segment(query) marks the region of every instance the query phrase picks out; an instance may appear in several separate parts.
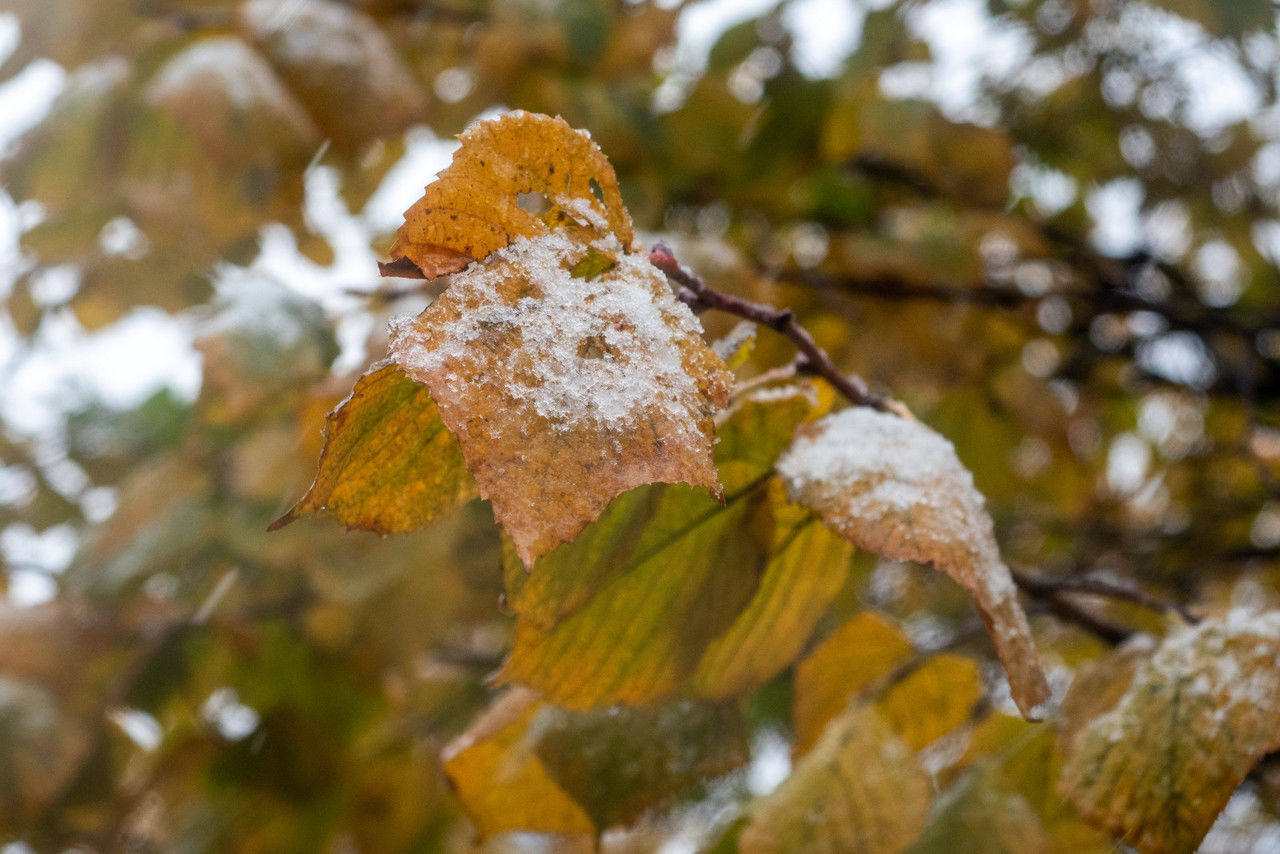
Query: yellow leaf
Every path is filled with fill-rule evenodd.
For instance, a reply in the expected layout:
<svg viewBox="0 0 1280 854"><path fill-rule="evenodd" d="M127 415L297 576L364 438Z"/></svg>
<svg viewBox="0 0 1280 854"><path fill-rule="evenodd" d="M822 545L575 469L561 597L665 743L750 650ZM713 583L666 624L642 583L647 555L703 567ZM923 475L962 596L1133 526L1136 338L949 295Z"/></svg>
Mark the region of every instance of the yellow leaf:
<svg viewBox="0 0 1280 854"><path fill-rule="evenodd" d="M788 854L806 851L846 851L864 854L896 854L911 845L923 826L931 797L930 783L911 749L893 734L888 725L869 707L853 706L831 722L811 751L807 753L777 790L754 807L750 822L738 839L741 854Z"/></svg>
<svg viewBox="0 0 1280 854"><path fill-rule="evenodd" d="M1251 617L1233 614L1224 620L1207 619L1196 626L1174 631L1133 674L1130 656L1121 651L1112 671L1128 688L1110 710L1082 724L1081 731L1064 733L1063 744L1068 756L1059 787L1089 821L1146 854L1194 851L1232 794L1261 756L1280 747L1280 673L1274 664L1280 651L1280 612ZM1099 694L1099 679L1097 674L1080 689Z"/></svg>
<svg viewBox="0 0 1280 854"><path fill-rule="evenodd" d="M517 688L507 693L464 733L444 749L444 767L481 839L509 831L527 831L574 836L594 834L594 825L584 811L551 778L533 750L534 742L529 736L529 725L543 705L531 692Z"/></svg>
<svg viewBox="0 0 1280 854"><path fill-rule="evenodd" d="M614 574L581 607L549 628L527 618L518 620L512 651L498 678L532 687L563 708L582 709L618 703L642 704L675 692L690 676L707 644L726 630L755 587L763 560L758 544L742 534L753 504L749 493L732 497L724 508L702 492L673 485L664 489L668 511L645 528L646 545L630 549L630 559L620 574ZM610 520L610 524L625 524L626 518Z"/></svg>
<svg viewBox="0 0 1280 854"><path fill-rule="evenodd" d="M466 471L456 439L443 424L425 386L411 380L394 363L380 363L359 379L351 395L326 418L325 443L316 477L308 492L291 510L271 526L274 530L309 512L332 516L346 525L384 533L406 532L419 528L475 496L475 485Z"/></svg>
<svg viewBox="0 0 1280 854"><path fill-rule="evenodd" d="M896 560L908 560L929 564L950 575L973 594L1009 678L1013 697L1024 717L1037 718L1050 695L1030 631L1009 572L1001 558L990 519L971 476L958 459L950 442L920 423L865 408L850 408L801 428L792 448L777 463L792 499L816 510L831 527L860 547Z"/></svg>
<svg viewBox="0 0 1280 854"><path fill-rule="evenodd" d="M911 643L901 631L877 614L865 612L853 617L801 661L796 670L794 692L793 722L795 730L794 750L798 755L809 749L822 732L827 723L841 712L852 697L879 682L908 660L913 650Z"/></svg>
<svg viewBox="0 0 1280 854"><path fill-rule="evenodd" d="M553 229L538 216L520 207L520 195L541 193L557 206L590 221L601 222L627 250L632 242L632 227L611 164L587 134L573 130L563 119L515 111L495 120L476 122L460 136L462 144L450 164L426 190L425 195L408 210L390 253L393 259L407 258L429 278L460 270L473 259L481 259L519 237L534 237L549 234Z"/></svg>
<svg viewBox="0 0 1280 854"><path fill-rule="evenodd" d="M719 699L746 692L762 685L786 667L796 657L846 578L853 547L832 533L807 511L790 505L779 510L775 548L754 596L732 625L707 648L693 677L693 689L702 696Z"/></svg>
<svg viewBox="0 0 1280 854"><path fill-rule="evenodd" d="M941 654L933 657L888 689L877 705L879 712L908 745L919 750L968 721L983 692L978 665L973 659L949 654Z"/></svg>

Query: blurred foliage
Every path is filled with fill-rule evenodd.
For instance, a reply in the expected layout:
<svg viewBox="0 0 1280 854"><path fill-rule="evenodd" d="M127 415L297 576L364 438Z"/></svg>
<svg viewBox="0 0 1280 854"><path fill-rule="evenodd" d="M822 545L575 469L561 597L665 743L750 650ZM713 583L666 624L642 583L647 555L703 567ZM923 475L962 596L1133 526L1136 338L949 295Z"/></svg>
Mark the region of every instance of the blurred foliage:
<svg viewBox="0 0 1280 854"><path fill-rule="evenodd" d="M862 27L851 52L829 76L814 76L793 22L813 9L796 1L728 27L701 64L673 48L677 21L707 5L585 0L9 0L22 34L0 66L0 82L45 57L68 71L51 111L0 160L5 207L21 230L19 254L1 262L5 383L74 335L109 331L150 305L196 336L204 378L197 398L162 390L130 409L67 393L56 427L34 430L9 414L0 437L0 582L12 593L33 576L54 590L49 602L0 609L0 838L41 850L434 852L527 850L498 771L559 799L565 821L544 826L560 850L591 850L593 832L607 851L650 851L677 834L718 850L794 850L800 838L887 850L1110 850L1054 788L1063 757L1049 727L1009 719L1003 679L973 665L995 660L963 593L944 579L857 555L839 587L779 565L811 594L759 641L761 661L683 661L675 682L714 700L750 685L749 697L720 706L703 699L609 714L541 708L457 752L457 740L495 712L491 675L511 645L516 615L562 603L571 592L519 588L502 607L504 548L486 504L470 502L423 532L382 538L310 518L269 536L265 530L310 484L325 416L384 351L384 320L421 306L421 292L317 296L307 278L353 253L314 213L323 186L334 185L368 252L390 245L369 199L424 138L457 135L475 115L500 106L556 114L591 132L614 166L637 227L663 236L714 287L793 308L838 363L898 397L954 444L989 506L1008 563L1060 579L1102 574L1207 612L1280 606L1280 143L1275 6L1268 0L1007 0L849 4ZM1132 603L1048 596L1032 626L1058 685L1116 640L1061 615L1074 607L1127 630L1164 631L1161 620ZM1204 849L1229 851L1277 826L1274 769L1264 758ZM889 824L851 825L833 794L842 786L865 805L893 805ZM282 228L298 262L285 283L255 260ZM787 345L763 331L743 371L762 372L792 358ZM953 27L990 46L948 66L937 32ZM795 773L771 795L757 778L794 745ZM776 673L768 641L809 649L798 666ZM1095 713L1117 705L1130 679L1099 685ZM467 775L478 775L493 816L467 801ZM732 571L767 572L746 540ZM1125 646L1105 659L1107 673L1139 666ZM705 640L699 614L659 614ZM827 816L803 838L790 816ZM708 315L713 337L731 325Z"/></svg>

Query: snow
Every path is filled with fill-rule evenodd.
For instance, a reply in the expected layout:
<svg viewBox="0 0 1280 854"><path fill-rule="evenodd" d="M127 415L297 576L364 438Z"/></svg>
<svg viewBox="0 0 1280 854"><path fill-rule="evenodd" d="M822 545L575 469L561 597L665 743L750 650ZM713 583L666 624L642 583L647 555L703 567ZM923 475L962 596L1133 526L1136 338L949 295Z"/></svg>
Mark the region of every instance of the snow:
<svg viewBox="0 0 1280 854"><path fill-rule="evenodd" d="M962 544L971 555L990 555L991 527L970 473L960 462L950 441L920 423L864 407L854 407L823 419L821 432L798 438L776 466L793 500L802 499L844 528L895 517L914 517L925 511L929 514L929 540Z"/></svg>
<svg viewBox="0 0 1280 854"><path fill-rule="evenodd" d="M438 401L467 394L468 388L499 380L504 394L561 430L585 428L621 435L639 418L661 409L673 425L687 424L689 442L696 446L698 413L689 411L700 396L696 379L686 373L680 341L701 335L701 325L689 309L673 298L662 274L641 255L625 254L613 235L594 242L590 247L619 259L614 269L591 280L571 276L569 270L584 254L584 247L560 233L521 239L452 277L446 299L462 309L460 317L438 327L430 347L416 335L412 318L392 323L393 351L404 370L417 377L445 377L431 387ZM520 279L529 291L514 301L502 295L502 283ZM493 339L495 333L505 341L497 365L479 342Z"/></svg>

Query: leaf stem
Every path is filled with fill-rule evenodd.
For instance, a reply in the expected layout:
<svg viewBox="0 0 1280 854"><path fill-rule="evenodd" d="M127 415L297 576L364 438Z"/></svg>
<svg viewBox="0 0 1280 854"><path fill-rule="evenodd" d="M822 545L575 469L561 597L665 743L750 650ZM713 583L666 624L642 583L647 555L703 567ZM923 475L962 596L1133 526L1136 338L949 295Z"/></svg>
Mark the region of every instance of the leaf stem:
<svg viewBox="0 0 1280 854"><path fill-rule="evenodd" d="M872 392L860 376L843 374L805 328L797 322L791 309L774 307L716 291L708 286L702 279L678 261L669 247L659 242L648 254L649 261L679 286L677 297L695 311L713 309L737 316L782 334L794 344L801 356L796 368L824 378L851 403L912 419L908 410L899 402Z"/></svg>

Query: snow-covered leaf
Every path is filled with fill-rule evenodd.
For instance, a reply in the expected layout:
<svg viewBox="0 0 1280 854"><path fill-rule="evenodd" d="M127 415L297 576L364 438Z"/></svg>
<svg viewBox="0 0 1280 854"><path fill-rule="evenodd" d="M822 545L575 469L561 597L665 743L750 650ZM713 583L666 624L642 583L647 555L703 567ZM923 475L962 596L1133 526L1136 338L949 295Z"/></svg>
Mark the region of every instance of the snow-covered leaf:
<svg viewBox="0 0 1280 854"><path fill-rule="evenodd" d="M409 212L393 252L439 255L441 247L458 257L483 259L453 277L443 295L415 319L397 322L392 331L391 355L410 377L427 385L445 424L458 436L466 462L525 565L574 536L618 495L642 484L683 482L720 492L712 457L714 410L727 404L731 373L701 338L701 326L688 307L674 298L666 279L642 254L628 254L632 230L611 168L591 139L558 119L515 113L470 128L452 165ZM547 194L562 216L535 216L516 204L519 193ZM430 262L421 254L406 254L419 267ZM603 189L603 204L591 195L591 184Z"/></svg>
<svg viewBox="0 0 1280 854"><path fill-rule="evenodd" d="M894 559L928 563L950 575L973 594L1008 675L1014 699L1024 716L1037 717L1049 691L1017 592L996 545L992 523L968 470L960 463L950 442L918 422L864 408L849 408L801 428L791 449L777 463L792 499L813 508L832 527L860 547Z"/></svg>
<svg viewBox="0 0 1280 854"><path fill-rule="evenodd" d="M1073 687L1063 708L1075 702L1074 694L1086 691L1085 705L1095 696L1116 694L1103 688L1108 674L1126 689L1110 709L1099 715L1074 716L1081 728L1064 732L1063 744L1068 756L1059 788L1089 821L1146 854L1193 851L1259 757L1280 747L1280 673L1275 664L1280 652L1280 611L1257 616L1234 613L1223 619L1212 619L1173 632L1135 672L1131 648L1101 663L1093 677Z"/></svg>

